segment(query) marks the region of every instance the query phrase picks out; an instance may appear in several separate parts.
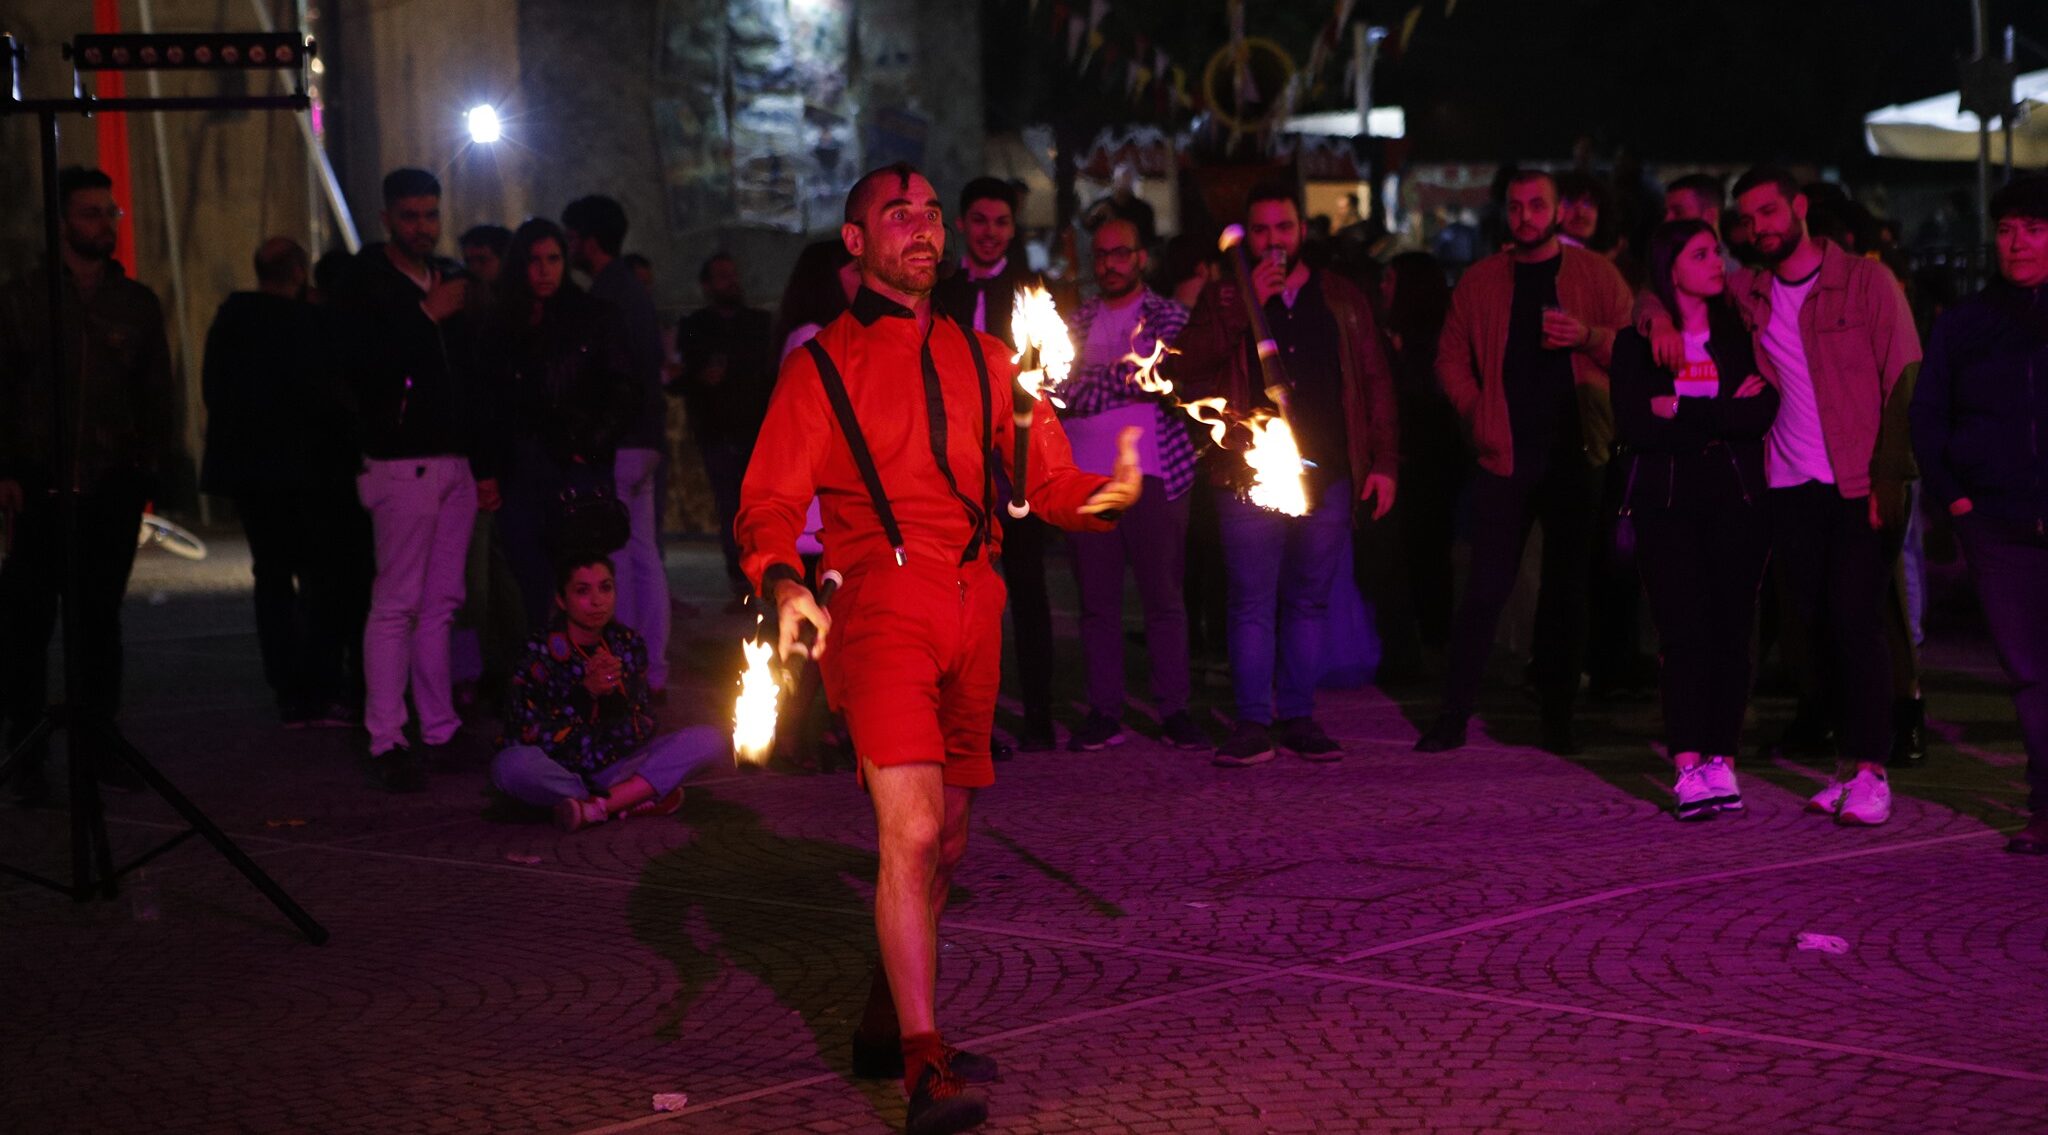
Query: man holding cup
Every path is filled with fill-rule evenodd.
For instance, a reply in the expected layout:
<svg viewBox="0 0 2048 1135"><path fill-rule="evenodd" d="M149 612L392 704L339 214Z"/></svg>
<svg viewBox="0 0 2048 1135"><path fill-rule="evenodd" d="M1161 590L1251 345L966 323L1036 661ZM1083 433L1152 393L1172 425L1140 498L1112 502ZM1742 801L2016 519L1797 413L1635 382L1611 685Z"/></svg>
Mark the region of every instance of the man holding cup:
<svg viewBox="0 0 2048 1135"><path fill-rule="evenodd" d="M1438 718L1416 743L1418 751L1437 752L1461 748L1502 611L1513 587L1530 528L1540 518L1545 536L1533 664L1542 701L1542 747L1562 755L1578 751L1571 721L1586 644L1588 578L1602 467L1609 455L1612 426L1607 373L1616 331L1628 322L1632 296L1616 268L1596 254L1562 245L1558 237L1558 191L1549 172L1522 169L1508 180L1505 210L1512 240L1508 248L1473 265L1459 281L1439 346L1437 376L1463 422L1480 468L1474 477L1471 571L1453 631L1445 695Z"/></svg>

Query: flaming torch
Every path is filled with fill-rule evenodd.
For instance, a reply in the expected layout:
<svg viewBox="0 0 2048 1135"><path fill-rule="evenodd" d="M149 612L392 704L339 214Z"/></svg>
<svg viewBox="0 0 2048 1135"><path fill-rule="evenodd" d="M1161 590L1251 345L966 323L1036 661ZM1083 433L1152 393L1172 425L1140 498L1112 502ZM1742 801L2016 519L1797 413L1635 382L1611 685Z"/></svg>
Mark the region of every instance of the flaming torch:
<svg viewBox="0 0 2048 1135"><path fill-rule="evenodd" d="M1252 284L1250 268L1243 246L1244 232L1241 226L1231 225L1224 229L1219 239L1219 246L1231 264L1250 319L1267 399L1276 407L1281 418L1291 421L1289 401L1293 385L1280 359L1279 349Z"/></svg>
<svg viewBox="0 0 2048 1135"><path fill-rule="evenodd" d="M1305 516L1310 508L1306 490L1303 460L1291 429L1285 419L1261 410L1244 419L1232 414L1224 397L1211 397L1184 404L1183 409L1198 421L1209 426L1213 441L1221 448L1232 425L1239 425L1249 432L1250 440L1242 455L1254 478L1246 497L1256 506L1291 516Z"/></svg>
<svg viewBox="0 0 2048 1135"><path fill-rule="evenodd" d="M786 663L776 663L776 633L764 616L758 616L755 631L742 642L745 665L739 680L740 692L735 702L733 744L736 763L764 764L773 746L777 725L780 696L785 686L794 682ZM815 597L820 607L826 606L844 579L838 571L825 572ZM808 627L791 649L792 655L807 659L811 656L811 633ZM765 598L762 607L770 608Z"/></svg>
<svg viewBox="0 0 2048 1135"><path fill-rule="evenodd" d="M1049 397L1055 406L1062 406L1054 390L1067 379L1076 354L1050 292L1042 284L1017 290L1013 308L1012 333L1018 352L1013 361L1018 364L1017 382L1024 396L1013 400L1014 425L1012 495L1006 509L1013 518L1021 519L1029 515L1031 509L1026 496L1030 431L1036 401Z"/></svg>

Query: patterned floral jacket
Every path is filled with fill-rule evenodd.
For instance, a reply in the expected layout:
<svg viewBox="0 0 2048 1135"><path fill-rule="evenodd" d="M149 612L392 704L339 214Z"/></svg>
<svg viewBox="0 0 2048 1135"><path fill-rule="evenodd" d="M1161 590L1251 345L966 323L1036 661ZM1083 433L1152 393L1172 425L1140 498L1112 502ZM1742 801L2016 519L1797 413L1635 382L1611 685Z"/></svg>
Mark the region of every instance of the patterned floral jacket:
<svg viewBox="0 0 2048 1135"><path fill-rule="evenodd" d="M585 774L596 772L633 753L654 737L656 724L649 710L646 645L640 634L615 621L602 631L606 648L622 662L622 691L595 699L582 684L586 674L583 654L570 640L565 629L556 627L531 638L510 679L505 717L506 744L536 746L561 765Z"/></svg>

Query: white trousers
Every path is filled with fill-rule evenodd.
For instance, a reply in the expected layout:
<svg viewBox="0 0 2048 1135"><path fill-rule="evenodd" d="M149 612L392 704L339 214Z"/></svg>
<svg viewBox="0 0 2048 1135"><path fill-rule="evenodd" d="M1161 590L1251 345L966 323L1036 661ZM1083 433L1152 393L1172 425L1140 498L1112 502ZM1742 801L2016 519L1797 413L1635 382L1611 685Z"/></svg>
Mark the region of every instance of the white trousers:
<svg viewBox="0 0 2048 1135"><path fill-rule="evenodd" d="M658 544L657 479L660 474L661 454L655 449L621 448L615 459L615 484L620 498L629 508L629 543L615 555L617 621L636 630L648 644L648 684L655 690L666 689L668 674L666 651L670 634L671 607L668 583Z"/></svg>
<svg viewBox="0 0 2048 1135"><path fill-rule="evenodd" d="M449 742L459 725L450 689L450 634L455 613L463 600L465 562L477 508L476 487L466 460L457 456L367 461L357 481L359 497L372 520L377 567L364 637L365 719L372 754L405 744L406 695L409 684L423 742L432 746Z"/></svg>

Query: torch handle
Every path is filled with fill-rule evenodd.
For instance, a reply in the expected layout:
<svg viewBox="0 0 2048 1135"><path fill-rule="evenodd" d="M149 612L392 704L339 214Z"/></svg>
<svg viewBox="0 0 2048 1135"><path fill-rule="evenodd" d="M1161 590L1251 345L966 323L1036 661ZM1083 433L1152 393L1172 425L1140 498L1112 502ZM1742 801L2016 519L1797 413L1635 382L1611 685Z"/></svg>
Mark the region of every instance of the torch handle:
<svg viewBox="0 0 2048 1135"><path fill-rule="evenodd" d="M815 600L819 607L823 608L828 606L832 598L843 582L843 575L836 570L829 570L824 573L814 594ZM815 639L815 631L807 625L800 632L797 640L792 646L792 654L806 658L810 657Z"/></svg>
<svg viewBox="0 0 2048 1135"><path fill-rule="evenodd" d="M1012 491L1007 510L1012 519L1022 519L1030 514L1031 508L1026 496L1030 445L1030 431L1033 418L1033 403L1026 401L1024 407L1015 411L1013 419L1015 428L1013 436Z"/></svg>
<svg viewBox="0 0 2048 1135"><path fill-rule="evenodd" d="M1250 322L1255 341L1265 392L1286 417L1286 394L1293 388L1280 357L1278 347L1252 282L1250 265L1241 240L1232 244L1227 251Z"/></svg>

